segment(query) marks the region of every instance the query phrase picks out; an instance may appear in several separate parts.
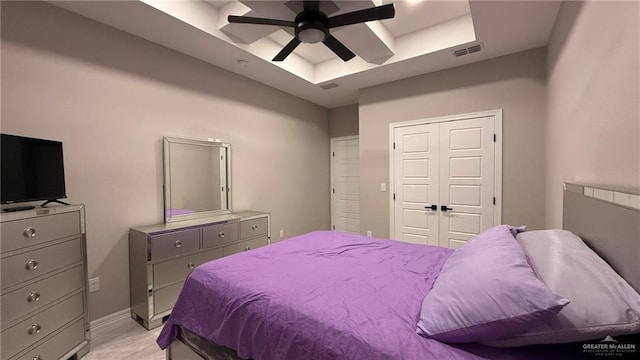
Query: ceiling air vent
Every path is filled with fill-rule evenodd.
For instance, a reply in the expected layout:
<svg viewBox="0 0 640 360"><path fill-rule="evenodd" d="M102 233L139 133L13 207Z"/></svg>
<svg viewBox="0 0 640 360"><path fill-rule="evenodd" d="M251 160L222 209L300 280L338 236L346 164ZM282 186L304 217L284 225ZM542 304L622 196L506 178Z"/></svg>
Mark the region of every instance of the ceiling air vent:
<svg viewBox="0 0 640 360"><path fill-rule="evenodd" d="M321 88L325 90L326 90L338 87L339 85L335 83L327 83L329 84L321 85Z"/></svg>
<svg viewBox="0 0 640 360"><path fill-rule="evenodd" d="M455 49L454 54L457 58L458 57L468 54L468 52L466 48L462 49L456 50Z"/></svg>
<svg viewBox="0 0 640 360"><path fill-rule="evenodd" d="M478 52L481 50L481 45L480 44L472 46L467 49L469 54L473 53Z"/></svg>
<svg viewBox="0 0 640 360"><path fill-rule="evenodd" d="M458 49L453 51L453 54L457 57L463 56L469 54L475 53L481 51L482 47L481 43L467 48Z"/></svg>

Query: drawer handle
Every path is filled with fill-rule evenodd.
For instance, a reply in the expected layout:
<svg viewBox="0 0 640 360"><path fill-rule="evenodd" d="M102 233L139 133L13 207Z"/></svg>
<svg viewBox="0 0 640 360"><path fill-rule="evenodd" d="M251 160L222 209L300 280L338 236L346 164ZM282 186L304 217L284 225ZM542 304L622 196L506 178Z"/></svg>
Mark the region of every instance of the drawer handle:
<svg viewBox="0 0 640 360"><path fill-rule="evenodd" d="M248 251L252 249L250 248L252 247L248 246L246 247L245 247L244 251Z"/></svg>
<svg viewBox="0 0 640 360"><path fill-rule="evenodd" d="M38 355L37 355L33 357L33 360L42 360L42 357Z"/></svg>
<svg viewBox="0 0 640 360"><path fill-rule="evenodd" d="M176 240L174 244L176 248L180 248L183 244L184 243L180 240Z"/></svg>
<svg viewBox="0 0 640 360"><path fill-rule="evenodd" d="M32 291L27 297L27 301L30 302L36 302L40 300L40 295L38 292L34 291Z"/></svg>
<svg viewBox="0 0 640 360"><path fill-rule="evenodd" d="M252 228L252 230L257 230L258 229L258 225L253 225Z"/></svg>
<svg viewBox="0 0 640 360"><path fill-rule="evenodd" d="M34 260L35 259L31 259L25 264L25 268L30 271L37 269L39 264L38 261Z"/></svg>
<svg viewBox="0 0 640 360"><path fill-rule="evenodd" d="M192 270L195 268L195 264L191 261L189 261L187 265L188 268Z"/></svg>
<svg viewBox="0 0 640 360"><path fill-rule="evenodd" d="M40 333L41 330L41 326L38 324L34 324L29 328L28 332L30 335L34 335Z"/></svg>
<svg viewBox="0 0 640 360"><path fill-rule="evenodd" d="M225 237L225 233L222 231L220 231L218 235L220 238L224 238Z"/></svg>
<svg viewBox="0 0 640 360"><path fill-rule="evenodd" d="M35 228L31 227L26 227L23 232L23 236L28 238L32 238L36 236L36 232Z"/></svg>

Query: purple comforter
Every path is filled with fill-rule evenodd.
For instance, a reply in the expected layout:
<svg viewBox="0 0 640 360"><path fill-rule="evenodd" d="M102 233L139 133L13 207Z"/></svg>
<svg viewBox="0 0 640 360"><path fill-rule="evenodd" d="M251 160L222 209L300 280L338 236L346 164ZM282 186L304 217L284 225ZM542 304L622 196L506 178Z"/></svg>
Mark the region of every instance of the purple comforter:
<svg viewBox="0 0 640 360"><path fill-rule="evenodd" d="M525 354L537 356L536 352L489 348L474 344L452 346L416 335L416 326L423 300L452 250L444 248L406 243L328 231L318 231L244 253L233 255L201 265L192 272L157 342L164 350L176 337L180 325L218 344L235 349L240 357L259 360L342 359L416 359L521 359Z"/></svg>

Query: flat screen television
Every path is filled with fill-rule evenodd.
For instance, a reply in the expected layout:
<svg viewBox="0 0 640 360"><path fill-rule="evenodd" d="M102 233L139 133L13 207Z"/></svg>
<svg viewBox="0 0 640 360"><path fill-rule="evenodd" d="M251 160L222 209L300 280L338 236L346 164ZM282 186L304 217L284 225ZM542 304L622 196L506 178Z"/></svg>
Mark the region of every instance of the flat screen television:
<svg viewBox="0 0 640 360"><path fill-rule="evenodd" d="M5 204L43 200L50 202L66 197L62 142L4 134L0 134L0 176L1 180L0 189L0 203Z"/></svg>

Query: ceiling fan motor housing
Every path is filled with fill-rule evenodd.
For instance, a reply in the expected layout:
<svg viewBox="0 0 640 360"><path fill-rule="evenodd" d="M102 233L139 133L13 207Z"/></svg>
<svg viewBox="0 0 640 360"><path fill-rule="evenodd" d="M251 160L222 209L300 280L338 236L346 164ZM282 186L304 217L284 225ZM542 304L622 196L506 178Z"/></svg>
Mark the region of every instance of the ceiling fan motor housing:
<svg viewBox="0 0 640 360"><path fill-rule="evenodd" d="M329 23L328 18L323 12L302 12L295 17L295 36L301 41L305 43L317 43L325 40L329 35Z"/></svg>

